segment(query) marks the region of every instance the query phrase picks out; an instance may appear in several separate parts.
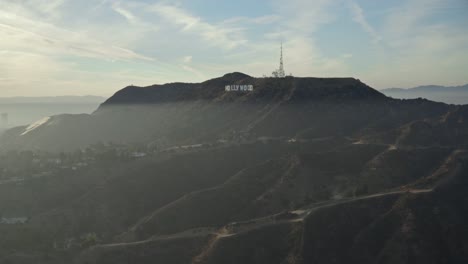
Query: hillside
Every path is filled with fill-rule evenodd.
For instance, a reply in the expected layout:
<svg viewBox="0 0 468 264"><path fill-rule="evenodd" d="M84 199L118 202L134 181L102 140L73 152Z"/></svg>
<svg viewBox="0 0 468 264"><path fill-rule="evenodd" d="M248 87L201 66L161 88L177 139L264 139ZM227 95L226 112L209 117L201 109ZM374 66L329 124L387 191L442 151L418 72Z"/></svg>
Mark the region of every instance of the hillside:
<svg viewBox="0 0 468 264"><path fill-rule="evenodd" d="M0 140L1 147L10 151L0 152L0 263L88 264L161 263L183 264L234 263L293 263L297 264L318 263L464 263L468 261L468 233L466 229L468 201L465 194L468 181L468 108L421 99L405 100L389 98L354 78L254 78L238 72L201 83L191 84L176 83L146 87L127 87L119 91L90 115L58 115L32 126L10 129ZM254 85L254 91L225 92L224 85Z"/></svg>
<svg viewBox="0 0 468 264"><path fill-rule="evenodd" d="M78 263L150 263L157 261L168 263L281 263L288 261L295 263L329 263L331 258L336 263L373 263L380 261L387 263L428 263L463 262L468 259L463 247L467 241L467 235L464 231L460 233L468 216L464 208L467 202L463 195L463 191L466 186L466 165L467 157L465 152L458 155L458 162L439 176L439 184L420 189L415 186L410 190L400 190L331 199L324 196L315 201L292 200L288 203L279 203L277 208L265 214L259 214L257 210L240 209L247 204L255 205L264 195L261 190L253 201L237 201L238 205L223 198L227 194L234 194L236 190L223 190L209 199L200 200L194 196L202 192L197 192L176 201L149 215L159 219L152 229L145 229L145 239L124 235L125 239L119 238L114 242L92 247L80 256ZM274 183L276 192L272 192L270 197L284 199L286 194L295 194L295 188L286 192L288 185L296 185L302 179L295 179L297 172L288 171L288 181L284 182L285 191ZM180 202L191 203L174 211L168 221L164 221L162 210L168 210ZM268 176L260 170L256 170L256 176ZM248 197L243 193L235 196L241 200ZM319 179L315 173L308 176L310 180ZM231 210L238 213L231 216L226 210ZM204 217L209 222L198 223ZM149 223L147 217L142 222ZM163 232L155 230L157 226ZM270 201L266 204L276 204Z"/></svg>

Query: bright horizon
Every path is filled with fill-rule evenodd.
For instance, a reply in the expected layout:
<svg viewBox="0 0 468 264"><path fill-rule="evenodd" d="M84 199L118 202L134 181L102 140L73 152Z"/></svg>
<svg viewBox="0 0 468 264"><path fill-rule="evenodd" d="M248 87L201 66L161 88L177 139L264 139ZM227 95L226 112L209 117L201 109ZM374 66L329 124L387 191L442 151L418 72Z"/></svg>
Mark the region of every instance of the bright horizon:
<svg viewBox="0 0 468 264"><path fill-rule="evenodd" d="M423 85L459 86L468 83L468 17L468 2L461 0L399 0L395 1L347 0L317 0L265 1L261 3L249 1L181 0L174 4L173 1L113 1L29 0L16 3L6 0L0 0L0 35L2 39L0 43L0 97L34 96L93 95L108 97L120 89L131 84L142 86L172 82L200 82L232 72L241 72L258 77L269 74L279 66L279 45L283 41L285 68L286 72L300 77L354 77L377 89L397 87L408 88Z"/></svg>

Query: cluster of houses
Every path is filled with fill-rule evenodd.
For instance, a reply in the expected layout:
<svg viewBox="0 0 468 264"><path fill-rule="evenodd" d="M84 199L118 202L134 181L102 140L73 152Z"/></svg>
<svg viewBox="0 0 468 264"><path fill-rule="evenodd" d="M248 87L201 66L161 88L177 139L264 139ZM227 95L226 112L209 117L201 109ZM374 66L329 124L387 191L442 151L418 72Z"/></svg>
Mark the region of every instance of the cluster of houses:
<svg viewBox="0 0 468 264"><path fill-rule="evenodd" d="M26 217L15 217L9 218L3 217L1 218L0 219L0 224L9 225L21 224L25 224L28 220L28 218Z"/></svg>

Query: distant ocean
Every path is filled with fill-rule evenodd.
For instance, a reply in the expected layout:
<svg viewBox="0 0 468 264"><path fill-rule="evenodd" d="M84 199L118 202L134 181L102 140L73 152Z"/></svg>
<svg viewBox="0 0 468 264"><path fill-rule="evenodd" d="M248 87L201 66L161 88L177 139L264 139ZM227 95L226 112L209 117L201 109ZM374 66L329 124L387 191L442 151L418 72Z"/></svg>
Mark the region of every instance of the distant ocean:
<svg viewBox="0 0 468 264"><path fill-rule="evenodd" d="M96 103L73 103L69 104L63 103L10 103L12 104L4 103L0 103L0 113L8 113L8 128L30 124L45 117L61 114L80 114L84 113L89 114L96 110L100 104Z"/></svg>

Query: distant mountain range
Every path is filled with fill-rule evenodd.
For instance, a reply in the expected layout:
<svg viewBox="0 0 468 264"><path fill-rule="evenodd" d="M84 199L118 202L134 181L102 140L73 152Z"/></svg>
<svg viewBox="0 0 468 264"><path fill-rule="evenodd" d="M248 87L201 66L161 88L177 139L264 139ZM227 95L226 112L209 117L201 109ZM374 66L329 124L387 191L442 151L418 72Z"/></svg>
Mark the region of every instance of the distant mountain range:
<svg viewBox="0 0 468 264"><path fill-rule="evenodd" d="M88 96L66 96L44 97L0 97L0 104L19 104L28 103L26 104L35 103L45 103L49 104L60 103L60 104L67 103L77 103L81 104L86 103L100 103L106 100L105 97L86 95Z"/></svg>
<svg viewBox="0 0 468 264"><path fill-rule="evenodd" d="M30 124L45 117L62 114L80 114L84 113L89 114L96 110L100 104L106 100L106 98L97 96L59 96L55 97L0 97L0 113L8 113L8 119L7 124L0 124L0 132L6 128L4 127L10 128L22 125Z"/></svg>
<svg viewBox="0 0 468 264"><path fill-rule="evenodd" d="M390 88L381 90L379 91L383 93L388 96L395 98L405 99L424 98L435 101L442 102L450 104L468 104L468 84L460 86L444 86L430 85L420 86L412 88L407 89L399 88Z"/></svg>

